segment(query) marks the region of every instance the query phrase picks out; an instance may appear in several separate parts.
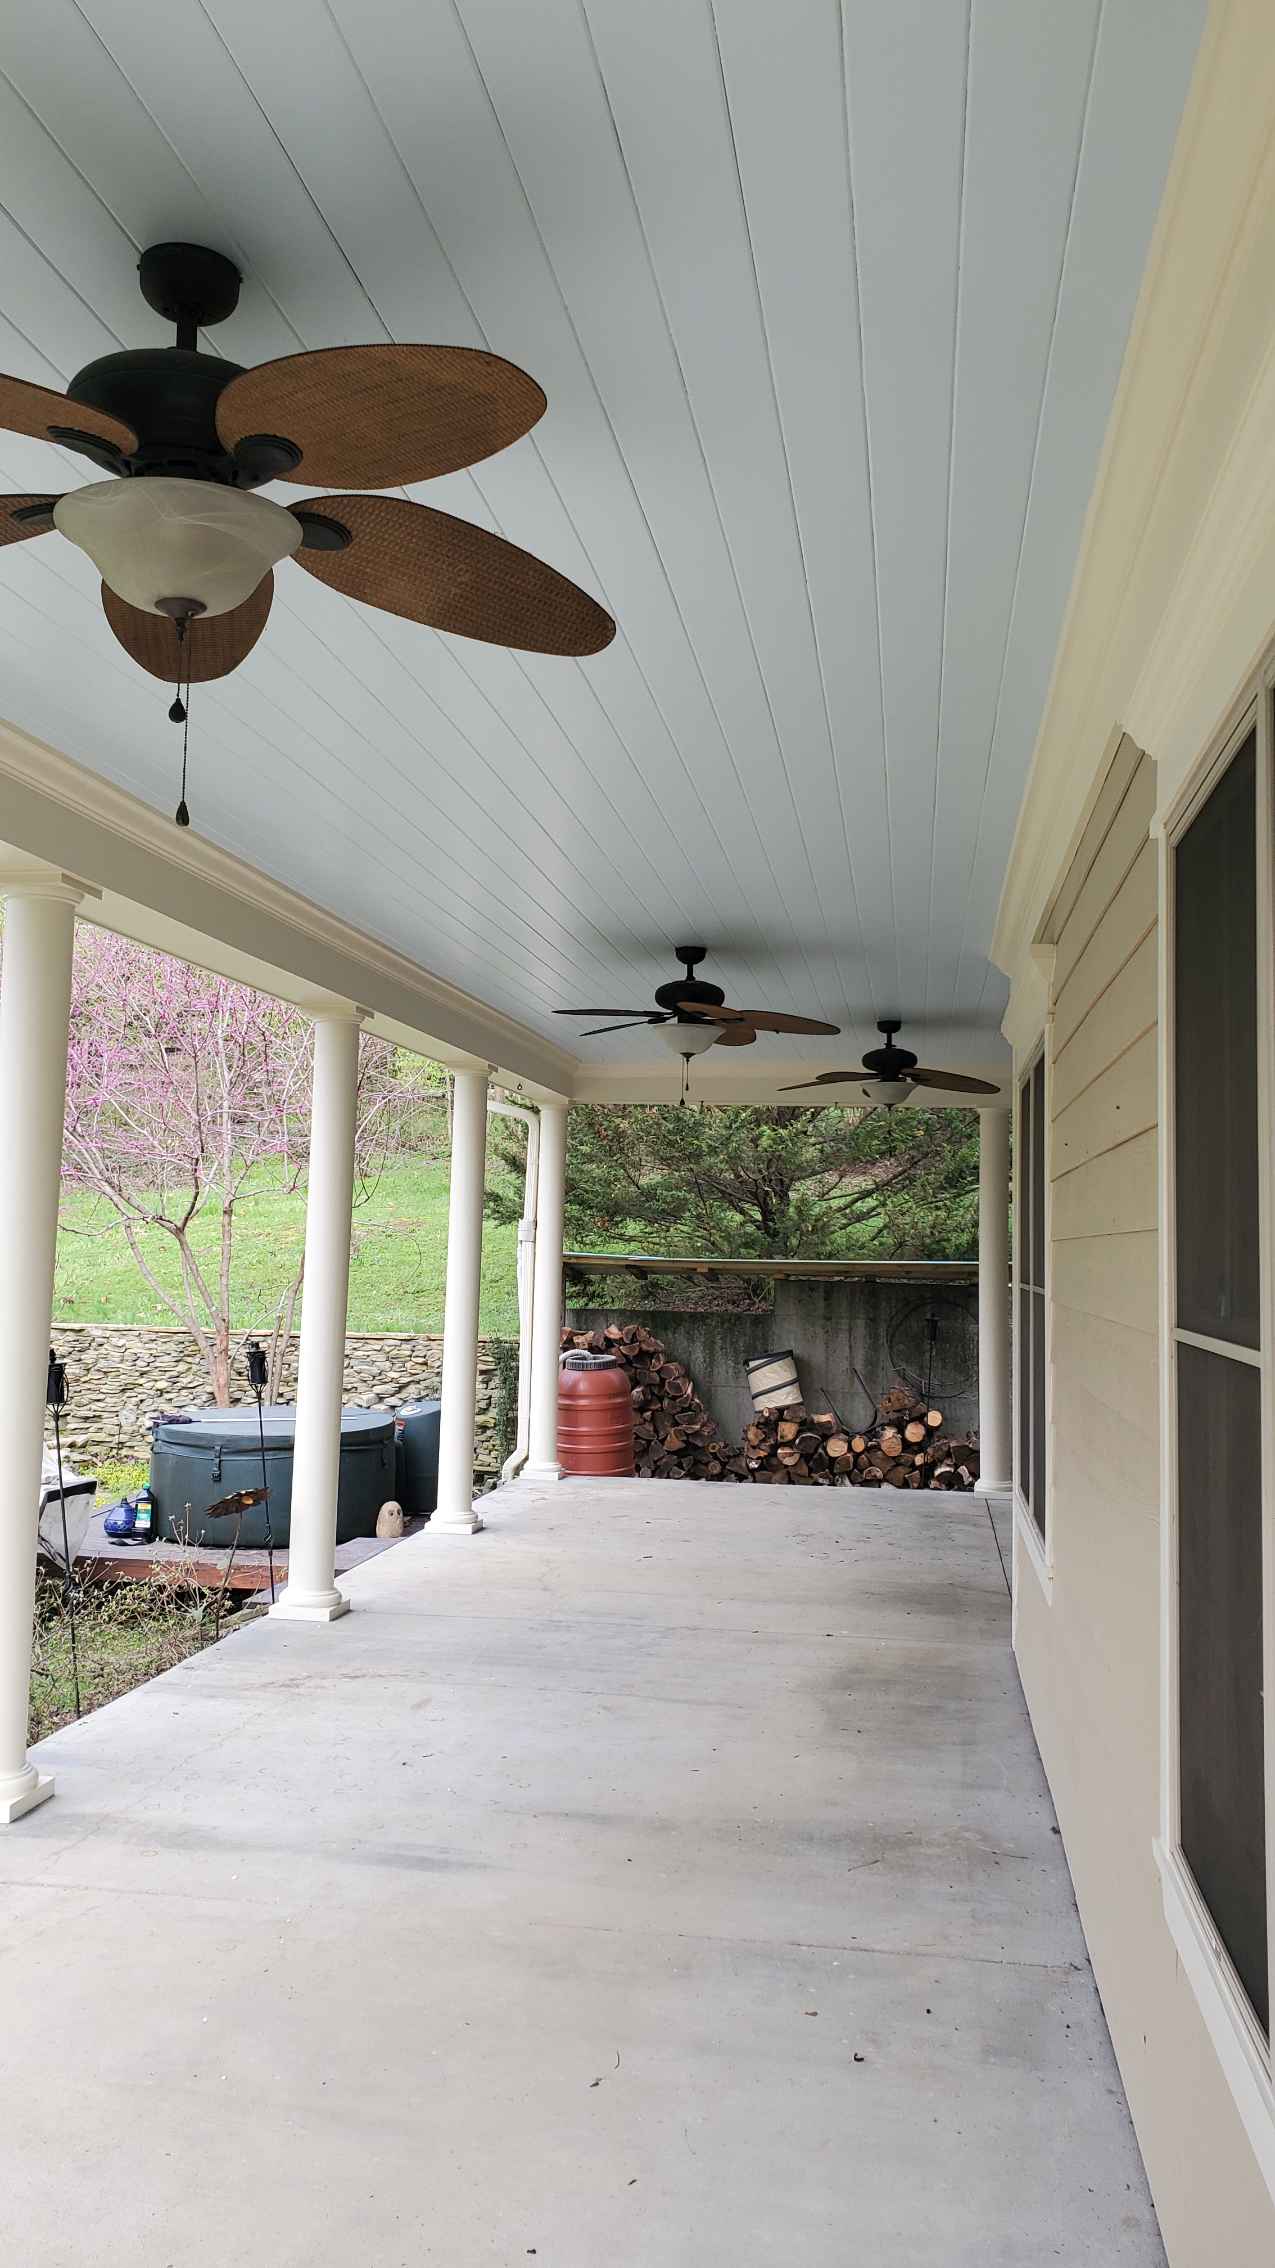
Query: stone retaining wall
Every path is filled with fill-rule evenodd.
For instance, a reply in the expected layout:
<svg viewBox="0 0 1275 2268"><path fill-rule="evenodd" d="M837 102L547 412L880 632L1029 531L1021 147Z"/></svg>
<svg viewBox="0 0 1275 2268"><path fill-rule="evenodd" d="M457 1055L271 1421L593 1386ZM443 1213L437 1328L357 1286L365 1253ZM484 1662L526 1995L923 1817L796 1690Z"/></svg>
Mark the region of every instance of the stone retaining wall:
<svg viewBox="0 0 1275 2268"><path fill-rule="evenodd" d="M54 1324L54 1344L69 1373L70 1401L61 1430L64 1446L75 1462L104 1458L143 1459L149 1454L151 1416L161 1409L208 1405L210 1397L204 1368L186 1333L168 1328ZM408 1400L438 1395L442 1352L442 1336L399 1334L351 1334L346 1341L344 1398L349 1405L388 1409ZM479 1470L494 1470L493 1360L485 1342L479 1342L476 1459ZM281 1400L294 1400L297 1343L294 1337L285 1370ZM231 1397L236 1401L249 1399L239 1360Z"/></svg>

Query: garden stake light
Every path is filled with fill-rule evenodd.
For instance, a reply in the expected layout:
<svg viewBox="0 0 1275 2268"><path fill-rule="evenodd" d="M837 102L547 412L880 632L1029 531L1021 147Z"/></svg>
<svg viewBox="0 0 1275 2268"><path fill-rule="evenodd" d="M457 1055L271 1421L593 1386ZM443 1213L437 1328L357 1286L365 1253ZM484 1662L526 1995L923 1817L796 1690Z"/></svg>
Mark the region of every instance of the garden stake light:
<svg viewBox="0 0 1275 2268"><path fill-rule="evenodd" d="M61 1411L66 1406L69 1396L65 1365L57 1359L55 1349L50 1347L46 1389L46 1405L52 1410L53 1418L63 1545L63 1595L68 1617L76 1719L80 1719L82 1711L78 1664L73 1565L68 1533L60 1426Z"/></svg>
<svg viewBox="0 0 1275 2268"><path fill-rule="evenodd" d="M268 1375L266 1357L258 1341L253 1340L248 1343L246 1357L248 1379L256 1398L261 1466L262 1488L265 1504L266 1546L268 1559L270 1602L275 1603L275 1585L272 1526L264 1437L263 1395Z"/></svg>

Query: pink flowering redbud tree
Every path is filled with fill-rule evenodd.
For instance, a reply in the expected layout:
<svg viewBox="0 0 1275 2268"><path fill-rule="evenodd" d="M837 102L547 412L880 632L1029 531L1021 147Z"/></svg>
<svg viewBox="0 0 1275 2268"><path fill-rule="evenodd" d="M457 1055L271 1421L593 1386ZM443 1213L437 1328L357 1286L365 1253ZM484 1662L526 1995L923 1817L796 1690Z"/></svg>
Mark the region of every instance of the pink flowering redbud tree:
<svg viewBox="0 0 1275 2268"><path fill-rule="evenodd" d="M63 1158L64 1186L93 1194L110 1208L142 1278L199 1349L214 1402L229 1403L235 1347L231 1322L237 1213L250 1186L268 1173L284 1191L302 1187L309 1157L312 1026L300 1009L110 932L80 923L74 959ZM360 1047L355 1203L366 1202L385 1163L406 1150L430 1147L430 1113L420 1106L437 1094L428 1069L365 1034ZM303 1260L299 1258L269 1323L270 1397L276 1397L302 1286ZM162 1281L147 1255L157 1233L172 1240L178 1264L176 1289ZM205 1233L209 1213L215 1215L215 1234Z"/></svg>

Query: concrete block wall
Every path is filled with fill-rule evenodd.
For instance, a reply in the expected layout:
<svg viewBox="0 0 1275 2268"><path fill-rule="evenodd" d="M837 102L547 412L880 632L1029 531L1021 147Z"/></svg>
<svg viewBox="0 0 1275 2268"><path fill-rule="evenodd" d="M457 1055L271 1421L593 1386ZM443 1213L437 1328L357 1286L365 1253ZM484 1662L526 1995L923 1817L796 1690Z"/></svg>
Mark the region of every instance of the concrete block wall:
<svg viewBox="0 0 1275 2268"><path fill-rule="evenodd" d="M874 1278L842 1281L777 1281L773 1309L766 1313L601 1308L568 1303L568 1320L575 1329L595 1329L611 1321L639 1322L665 1343L671 1356L687 1365L704 1400L727 1438L737 1442L752 1413L745 1370L748 1359L772 1350L794 1349L805 1393L812 1399L829 1402L852 1427L869 1420L873 1399L899 1381L925 1391L930 1363L928 1319L933 1314L939 1327L933 1355L932 1391L953 1431L977 1431L977 1284Z"/></svg>

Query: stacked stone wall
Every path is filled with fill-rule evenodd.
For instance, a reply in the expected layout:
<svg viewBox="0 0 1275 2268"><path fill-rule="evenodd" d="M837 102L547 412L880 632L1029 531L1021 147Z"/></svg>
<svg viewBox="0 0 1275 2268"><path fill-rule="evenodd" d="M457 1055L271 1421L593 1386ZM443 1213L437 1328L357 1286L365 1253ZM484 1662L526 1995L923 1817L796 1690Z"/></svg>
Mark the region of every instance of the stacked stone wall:
<svg viewBox="0 0 1275 2268"><path fill-rule="evenodd" d="M174 1328L57 1324L53 1332L58 1355L67 1365L71 1397L62 1426L63 1445L75 1463L100 1459L143 1459L149 1454L150 1420L160 1410L207 1406L211 1399L204 1367L188 1335ZM440 1335L350 1334L346 1342L344 1399L350 1406L393 1409L408 1400L438 1395L442 1352ZM476 1417L476 1461L480 1470L494 1470L494 1364L488 1344L480 1341ZM281 1400L295 1400L297 1346L294 1338L285 1366ZM231 1387L234 1401L250 1399L241 1374Z"/></svg>

